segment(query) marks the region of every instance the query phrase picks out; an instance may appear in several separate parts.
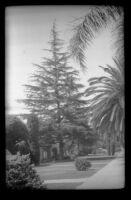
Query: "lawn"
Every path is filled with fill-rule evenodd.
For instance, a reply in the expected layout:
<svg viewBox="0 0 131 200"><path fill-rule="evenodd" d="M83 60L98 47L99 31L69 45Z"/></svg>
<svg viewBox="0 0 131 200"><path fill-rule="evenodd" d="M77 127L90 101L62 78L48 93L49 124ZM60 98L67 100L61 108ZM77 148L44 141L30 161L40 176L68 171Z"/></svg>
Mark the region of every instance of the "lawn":
<svg viewBox="0 0 131 200"><path fill-rule="evenodd" d="M53 163L47 166L40 166L35 168L40 176L42 181L45 181L46 184L48 189L74 189L78 186L83 183L86 178L90 177L94 174L99 170L109 163L112 159L108 160L92 160L91 163L92 164L91 168L87 171L77 171L74 165L74 162L69 162ZM76 180L73 180L74 179Z"/></svg>
<svg viewBox="0 0 131 200"><path fill-rule="evenodd" d="M77 183L73 182L75 183L59 183L47 184L47 188L50 189L57 190L61 189L59 190L64 190L62 189L67 190L65 189L70 190L68 189L72 190L81 185L83 182Z"/></svg>

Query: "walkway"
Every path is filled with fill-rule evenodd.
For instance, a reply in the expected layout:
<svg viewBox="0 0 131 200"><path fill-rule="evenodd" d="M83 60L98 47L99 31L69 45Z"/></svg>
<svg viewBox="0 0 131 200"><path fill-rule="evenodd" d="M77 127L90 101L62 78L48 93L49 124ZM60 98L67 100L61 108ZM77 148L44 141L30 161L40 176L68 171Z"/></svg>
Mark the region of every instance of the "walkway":
<svg viewBox="0 0 131 200"><path fill-rule="evenodd" d="M75 189L120 189L124 187L125 180L124 173L124 167L125 169L124 162L124 155L119 155L116 159L112 161L103 168L97 172L97 173L90 177L86 179L86 181L82 184Z"/></svg>

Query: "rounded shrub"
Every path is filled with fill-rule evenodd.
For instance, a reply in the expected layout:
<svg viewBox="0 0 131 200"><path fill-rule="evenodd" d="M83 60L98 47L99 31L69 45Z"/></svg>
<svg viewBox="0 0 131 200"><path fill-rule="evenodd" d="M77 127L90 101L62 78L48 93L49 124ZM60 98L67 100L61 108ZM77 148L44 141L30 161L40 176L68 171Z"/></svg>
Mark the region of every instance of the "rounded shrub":
<svg viewBox="0 0 131 200"><path fill-rule="evenodd" d="M21 154L25 154L25 155L29 153L30 152L30 148L28 142L29 136L28 131L26 126L18 117L10 115L7 115L6 118L6 149L10 151L12 154L16 154L19 150Z"/></svg>
<svg viewBox="0 0 131 200"><path fill-rule="evenodd" d="M88 159L77 158L75 161L75 166L77 170L82 171L87 171L91 166L91 164L88 160Z"/></svg>
<svg viewBox="0 0 131 200"><path fill-rule="evenodd" d="M40 179L40 178L35 169L34 170L32 166L30 163L30 159L29 154L27 155L23 155L21 156L18 152L17 155L14 155L6 158L6 184L7 188L12 189L46 189L45 184L44 186Z"/></svg>

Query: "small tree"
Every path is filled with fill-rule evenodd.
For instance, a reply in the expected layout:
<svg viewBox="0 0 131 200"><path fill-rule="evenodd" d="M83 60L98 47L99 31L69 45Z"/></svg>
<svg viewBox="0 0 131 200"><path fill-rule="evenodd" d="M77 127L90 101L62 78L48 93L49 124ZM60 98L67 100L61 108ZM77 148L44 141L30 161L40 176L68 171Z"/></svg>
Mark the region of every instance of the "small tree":
<svg viewBox="0 0 131 200"><path fill-rule="evenodd" d="M33 161L35 165L39 165L40 154L39 143L39 122L37 116L35 114L31 114L28 118L27 124L29 131L29 139L30 143L31 155L31 160Z"/></svg>

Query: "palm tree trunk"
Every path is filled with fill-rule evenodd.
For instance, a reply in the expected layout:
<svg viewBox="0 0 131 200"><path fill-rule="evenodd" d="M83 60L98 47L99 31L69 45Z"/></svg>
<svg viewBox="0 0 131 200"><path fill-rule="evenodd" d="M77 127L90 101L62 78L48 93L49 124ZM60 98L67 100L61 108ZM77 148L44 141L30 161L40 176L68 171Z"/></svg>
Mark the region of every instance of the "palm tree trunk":
<svg viewBox="0 0 131 200"><path fill-rule="evenodd" d="M111 137L109 133L107 135L107 151L108 155L111 155Z"/></svg>
<svg viewBox="0 0 131 200"><path fill-rule="evenodd" d="M115 153L116 140L116 136L115 133L113 134L111 140L112 138L111 147L111 154L114 155Z"/></svg>

